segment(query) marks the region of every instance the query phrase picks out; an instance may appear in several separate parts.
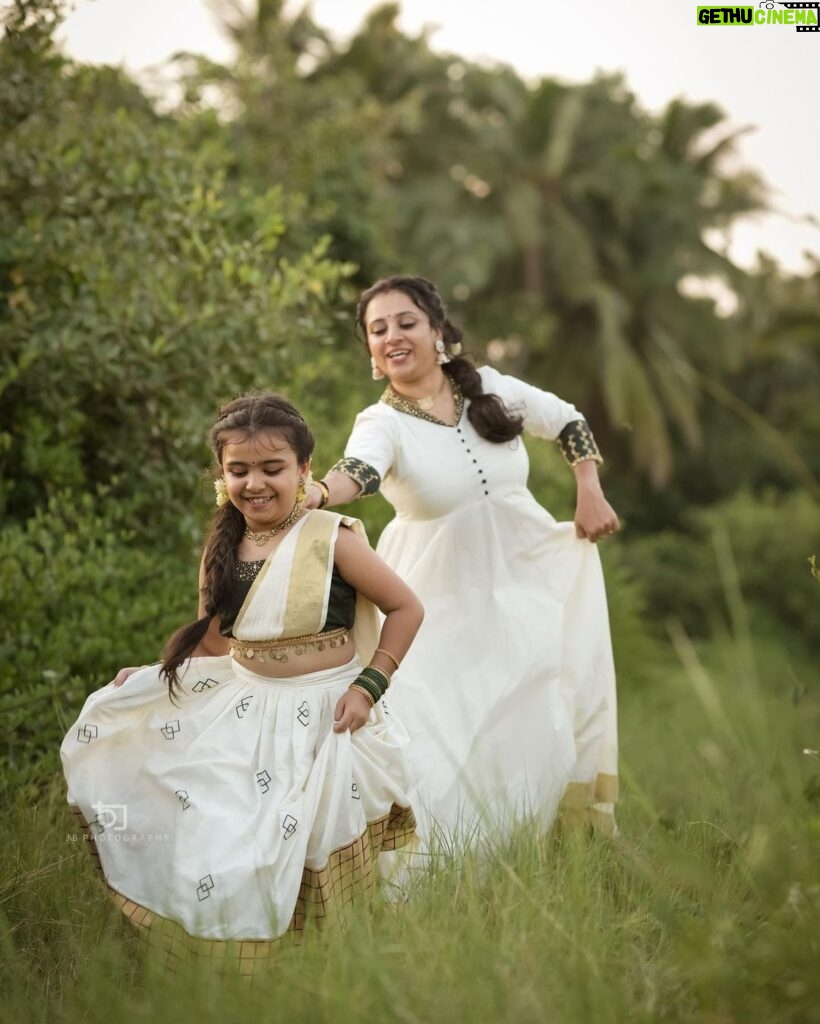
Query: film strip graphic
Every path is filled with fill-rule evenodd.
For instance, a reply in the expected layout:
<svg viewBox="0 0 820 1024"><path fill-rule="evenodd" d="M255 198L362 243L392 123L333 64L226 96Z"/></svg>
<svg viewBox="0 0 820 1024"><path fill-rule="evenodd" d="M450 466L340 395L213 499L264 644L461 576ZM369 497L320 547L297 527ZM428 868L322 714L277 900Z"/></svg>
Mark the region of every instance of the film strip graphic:
<svg viewBox="0 0 820 1024"><path fill-rule="evenodd" d="M816 2L779 2L779 6L791 10L813 10L818 24L808 25L800 24L796 26L796 32L812 32L817 33L820 28L820 0L816 0ZM770 9L774 7L774 4L767 3L758 5Z"/></svg>

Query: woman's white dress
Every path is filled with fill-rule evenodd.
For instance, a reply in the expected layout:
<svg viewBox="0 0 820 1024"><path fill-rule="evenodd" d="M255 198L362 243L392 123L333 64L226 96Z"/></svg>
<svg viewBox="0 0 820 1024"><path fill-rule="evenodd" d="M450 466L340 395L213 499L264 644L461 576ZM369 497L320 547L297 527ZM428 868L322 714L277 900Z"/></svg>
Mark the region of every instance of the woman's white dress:
<svg viewBox="0 0 820 1024"><path fill-rule="evenodd" d="M381 492L397 512L378 540L377 552L414 590L425 605L425 621L391 688L391 701L410 735L409 755L416 787L412 797L423 838L457 842L507 827L520 818L534 817L547 826L560 804L610 830L617 787L617 751L615 679L603 577L596 545L576 538L573 523L558 523L527 490L528 456L520 439L498 445L480 438L464 412L455 428L410 415L382 401L358 415L345 455L371 465L381 475ZM554 440L569 422L583 418L571 404L489 368L481 369L484 391L498 394L512 410L522 414L527 432Z"/></svg>

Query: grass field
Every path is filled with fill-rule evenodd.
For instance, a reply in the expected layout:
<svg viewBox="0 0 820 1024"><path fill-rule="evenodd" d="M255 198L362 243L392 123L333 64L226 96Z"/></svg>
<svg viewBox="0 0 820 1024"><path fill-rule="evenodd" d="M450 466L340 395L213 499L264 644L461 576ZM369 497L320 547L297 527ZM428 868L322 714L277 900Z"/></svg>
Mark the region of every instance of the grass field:
<svg viewBox="0 0 820 1024"><path fill-rule="evenodd" d="M4 1020L56 1022L253 1021L552 1022L688 1021L709 1022L820 1022L820 754L820 710L813 667L774 642L753 641L742 627L696 651L682 631L672 629L669 652L650 683L633 692L622 678L621 723L623 789L616 840L575 833L543 838L523 828L488 864L464 855L439 864L405 905L364 908L345 935L327 934L287 952L267 978L248 984L198 975L175 979L157 975L106 903L82 846L66 838L73 831L60 780L48 781L35 808L22 802L6 811L2 837L2 1001Z"/></svg>

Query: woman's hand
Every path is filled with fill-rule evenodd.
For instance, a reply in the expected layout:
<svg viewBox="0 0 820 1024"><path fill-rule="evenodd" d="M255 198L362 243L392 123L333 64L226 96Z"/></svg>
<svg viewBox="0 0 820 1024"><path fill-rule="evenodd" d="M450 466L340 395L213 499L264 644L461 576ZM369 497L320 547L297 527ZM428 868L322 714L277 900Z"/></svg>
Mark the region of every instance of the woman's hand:
<svg viewBox="0 0 820 1024"><path fill-rule="evenodd" d="M334 721L333 728L335 732L344 732L348 730L353 733L368 721L371 708L367 699L363 693L348 689L338 701L334 711Z"/></svg>
<svg viewBox="0 0 820 1024"><path fill-rule="evenodd" d="M306 497L302 507L309 510L319 508L321 502L323 497L323 493L320 487L315 483L311 483L307 490Z"/></svg>
<svg viewBox="0 0 820 1024"><path fill-rule="evenodd" d="M577 485L577 493L576 510L574 520L577 537L595 542L602 537L617 532L620 528L620 523L616 513L605 497L598 478L597 467L593 461L586 461L576 465L574 469Z"/></svg>
<svg viewBox="0 0 820 1024"><path fill-rule="evenodd" d="M111 683L116 687L119 687L123 685L131 675L146 667L147 666L141 666L121 668Z"/></svg>
<svg viewBox="0 0 820 1024"><path fill-rule="evenodd" d="M617 532L620 528L620 523L617 515L601 491L597 495L585 492L579 492L574 521L577 537L595 542L602 537Z"/></svg>

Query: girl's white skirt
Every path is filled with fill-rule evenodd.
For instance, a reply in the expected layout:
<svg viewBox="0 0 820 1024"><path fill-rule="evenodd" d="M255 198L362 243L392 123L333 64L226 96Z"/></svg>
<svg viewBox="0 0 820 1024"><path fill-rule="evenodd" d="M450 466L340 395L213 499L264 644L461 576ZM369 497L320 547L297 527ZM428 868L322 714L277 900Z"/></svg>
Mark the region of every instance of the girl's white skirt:
<svg viewBox="0 0 820 1024"><path fill-rule="evenodd" d="M372 711L369 722L354 734L333 732L333 708L361 667L357 659L342 667L274 681L258 675L227 657L191 659L183 678L183 693L174 706L155 665L141 670L119 689L110 684L91 694L61 747L69 801L117 904L153 945L167 951L169 967L198 955L237 961L245 974L272 957L285 934L301 932L308 918L339 918L351 902L373 890L379 854L413 842L416 824L409 803L404 749L407 738L384 699Z"/></svg>

